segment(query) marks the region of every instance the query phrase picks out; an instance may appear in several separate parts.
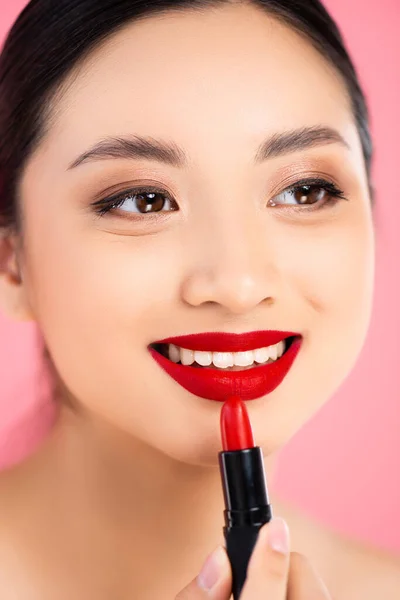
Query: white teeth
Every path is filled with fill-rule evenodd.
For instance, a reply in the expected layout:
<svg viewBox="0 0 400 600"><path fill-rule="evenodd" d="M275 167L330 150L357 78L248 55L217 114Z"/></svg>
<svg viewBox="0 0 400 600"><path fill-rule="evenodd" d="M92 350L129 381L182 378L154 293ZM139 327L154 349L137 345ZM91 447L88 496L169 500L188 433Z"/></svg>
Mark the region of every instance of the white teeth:
<svg viewBox="0 0 400 600"><path fill-rule="evenodd" d="M241 352L233 353L233 358L235 367L236 366L249 366L253 364L254 360L254 351L248 351L244 352Z"/></svg>
<svg viewBox="0 0 400 600"><path fill-rule="evenodd" d="M269 347L269 355L272 360L276 360L278 356L278 349L277 345L275 345Z"/></svg>
<svg viewBox="0 0 400 600"><path fill-rule="evenodd" d="M194 359L199 365L203 366L207 366L211 365L212 361L212 354L211 352L203 351L195 351L194 354Z"/></svg>
<svg viewBox="0 0 400 600"><path fill-rule="evenodd" d="M254 353L254 358L255 362L260 363L262 363L267 362L270 357L269 349L268 347L264 347L264 348L257 349L253 351Z"/></svg>
<svg viewBox="0 0 400 600"><path fill-rule="evenodd" d="M243 352L224 352L194 351L179 347L173 344L169 344L168 353L170 360L176 363L180 361L182 365L190 365L194 363L205 367L213 364L215 367L224 369L235 366L244 367L250 366L254 363L263 364L274 361L281 357L285 349L285 340L274 345Z"/></svg>
<svg viewBox="0 0 400 600"><path fill-rule="evenodd" d="M284 352L285 348L285 341L283 340L277 344L278 351L277 354L277 358L280 358Z"/></svg>
<svg viewBox="0 0 400 600"><path fill-rule="evenodd" d="M221 368L226 368L234 366L233 353L227 352L228 353L217 352L213 352L213 361L214 366Z"/></svg>
<svg viewBox="0 0 400 600"><path fill-rule="evenodd" d="M194 361L194 351L182 348L180 349L180 353L181 361L182 365L191 365Z"/></svg>
<svg viewBox="0 0 400 600"><path fill-rule="evenodd" d="M168 349L169 355L169 359L175 363L177 363L180 361L181 357L180 349L175 345L174 344L170 344Z"/></svg>

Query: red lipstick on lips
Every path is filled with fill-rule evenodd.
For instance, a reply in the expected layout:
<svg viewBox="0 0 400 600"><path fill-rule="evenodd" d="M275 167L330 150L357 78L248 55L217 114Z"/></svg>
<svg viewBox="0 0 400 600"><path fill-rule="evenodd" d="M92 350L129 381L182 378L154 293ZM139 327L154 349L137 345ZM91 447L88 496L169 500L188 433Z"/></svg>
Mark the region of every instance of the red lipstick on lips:
<svg viewBox="0 0 400 600"><path fill-rule="evenodd" d="M165 344L171 344L194 351L227 352L241 352L269 346L290 338L290 346L279 359L271 363L233 371L208 367L200 367L186 366L179 363L175 363L164 356L153 347L149 347L149 351L158 364L178 383L188 391L200 397L222 402L229 396L239 394L243 400L250 400L258 398L271 392L281 383L292 365L300 349L302 338L300 334L291 332L262 330L241 334L219 333L209 333L188 335L168 338L160 341L154 345Z"/></svg>
<svg viewBox="0 0 400 600"><path fill-rule="evenodd" d="M255 446L251 426L246 407L239 397L230 397L222 407L220 420L223 451L219 453L219 463L225 503L225 525L223 529L227 552L231 564L232 574L232 591L234 600L238 600L247 576L247 569L250 558L257 540L259 531L263 525L272 519L272 509L269 502L261 447Z"/></svg>

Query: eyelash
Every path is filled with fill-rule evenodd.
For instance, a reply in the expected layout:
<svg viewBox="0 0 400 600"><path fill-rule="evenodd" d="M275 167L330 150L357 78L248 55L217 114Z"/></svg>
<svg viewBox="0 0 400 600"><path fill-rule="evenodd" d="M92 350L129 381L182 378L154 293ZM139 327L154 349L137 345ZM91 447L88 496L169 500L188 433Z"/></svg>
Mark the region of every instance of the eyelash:
<svg viewBox="0 0 400 600"><path fill-rule="evenodd" d="M306 212L314 212L335 204L341 199L348 200L344 195L344 192L338 188L335 184L324 179L318 178L311 179L309 178L298 181L290 187L286 188L274 197L275 198L285 193L289 193L293 195L297 192L309 188L304 195L308 195L317 190L324 190L328 196L322 203L318 201L310 205L293 204L275 204L276 207L289 206L291 210ZM141 186L143 187L132 188L111 197L105 198L93 204L95 212L101 217L113 210L118 209L128 199L141 194L160 194L170 201L173 205L177 205L176 201L171 197L166 190L149 186ZM138 212L130 214L136 215L157 214L161 213L172 212L177 209L172 209L168 211L162 210L151 213L144 213Z"/></svg>

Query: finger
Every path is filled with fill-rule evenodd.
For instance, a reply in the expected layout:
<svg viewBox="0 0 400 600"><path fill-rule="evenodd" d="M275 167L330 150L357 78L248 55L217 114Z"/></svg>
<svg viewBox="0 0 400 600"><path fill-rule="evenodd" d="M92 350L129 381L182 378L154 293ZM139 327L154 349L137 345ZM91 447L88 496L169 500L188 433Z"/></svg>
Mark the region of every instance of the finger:
<svg viewBox="0 0 400 600"><path fill-rule="evenodd" d="M332 600L332 597L322 579L316 570L307 558L303 555L296 552L291 552L288 588L288 600Z"/></svg>
<svg viewBox="0 0 400 600"><path fill-rule="evenodd" d="M207 558L198 576L191 581L176 597L175 600L230 600L232 583L231 578L231 569L228 557L226 551L222 546L218 546L216 550Z"/></svg>
<svg viewBox="0 0 400 600"><path fill-rule="evenodd" d="M286 522L280 518L275 518L266 525L261 528L258 539L248 566L246 582L242 590L241 600L282 600L286 599L287 588L289 569L290 547L289 531Z"/></svg>

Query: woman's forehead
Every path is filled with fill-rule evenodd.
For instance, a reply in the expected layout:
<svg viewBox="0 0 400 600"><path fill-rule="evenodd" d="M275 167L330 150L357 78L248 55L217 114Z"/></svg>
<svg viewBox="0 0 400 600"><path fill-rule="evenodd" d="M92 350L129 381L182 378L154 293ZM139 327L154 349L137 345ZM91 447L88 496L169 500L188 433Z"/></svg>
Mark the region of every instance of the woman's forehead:
<svg viewBox="0 0 400 600"><path fill-rule="evenodd" d="M227 9L201 14L189 12L182 14L149 19L129 25L96 50L71 76L58 103L53 128L54 139L70 145L72 154L108 135L136 132L141 135L180 139L185 146L204 144L204 151L209 152L208 143L228 145L248 139L252 145L262 136L278 131L323 125L348 129L352 116L344 83L334 69L304 38L257 9L250 8L245 20L236 6L234 11Z"/></svg>

